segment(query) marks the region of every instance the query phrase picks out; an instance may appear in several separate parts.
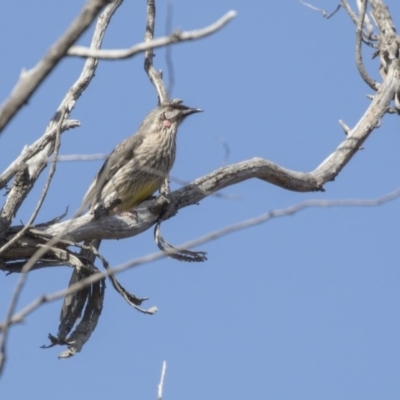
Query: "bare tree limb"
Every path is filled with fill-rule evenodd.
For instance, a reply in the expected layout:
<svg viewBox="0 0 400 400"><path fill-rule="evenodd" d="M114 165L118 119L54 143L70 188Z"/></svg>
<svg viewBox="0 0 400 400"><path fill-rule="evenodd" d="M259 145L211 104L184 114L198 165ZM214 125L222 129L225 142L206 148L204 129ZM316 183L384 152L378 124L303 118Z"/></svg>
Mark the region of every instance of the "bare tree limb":
<svg viewBox="0 0 400 400"><path fill-rule="evenodd" d="M232 233L258 225L280 217L290 216L306 209L318 207L322 208L333 207L375 207L396 199L400 197L400 187L394 191L379 198L368 200L360 199L338 200L307 200L292 206L282 209L272 210L260 216L246 220L207 234L201 237L183 244L178 248L185 249L194 247L217 239ZM110 273L106 271L94 274L65 289L46 295L41 296L29 304L10 319L9 325L11 325L23 322L25 318L43 304L57 300L82 289L86 286L103 279ZM157 252L127 262L112 269L112 272L116 274L131 268L137 267L163 258L168 255L163 252ZM0 332L5 329L6 323L0 324Z"/></svg>
<svg viewBox="0 0 400 400"><path fill-rule="evenodd" d="M22 73L20 78L7 100L2 105L0 109L0 133L11 120L21 107L26 104L33 93L66 54L68 50L86 30L102 9L111 0L88 0L81 12L64 34L49 50L47 54L38 63L35 67Z"/></svg>
<svg viewBox="0 0 400 400"><path fill-rule="evenodd" d="M61 133L61 129L65 115L61 115L57 129L55 144L55 155L45 184L41 196L27 224L15 237L0 248L0 254L13 245L23 236L28 229L30 229L43 203L46 196L56 169L58 151L60 147ZM29 269L24 267L18 283L11 298L10 304L6 316L6 321L10 321L11 318L15 311L16 306L21 293L24 287ZM6 347L8 336L8 329L9 323L6 323L0 339L0 377L3 371L6 359Z"/></svg>
<svg viewBox="0 0 400 400"><path fill-rule="evenodd" d="M157 93L159 105L165 105L171 103L171 100L168 95L168 92L163 81L162 71L156 71L153 65L153 60L154 54L152 49L145 52L144 68L149 78ZM170 217L175 213L174 207L166 201L162 207L163 216L158 218L157 224L154 235L155 241L160 250L175 250L173 245L172 245L162 237L160 227L161 221ZM155 0L147 0L147 21L145 35L145 41L151 41L154 36L155 16L156 12L155 5ZM193 252L189 250L182 250L182 252L177 251L167 252L171 257L181 261L194 262L194 261L199 262L206 260L205 252ZM159 190L162 196L168 196L170 192L169 180L168 176ZM163 198L167 201L166 197Z"/></svg>
<svg viewBox="0 0 400 400"><path fill-rule="evenodd" d="M379 125L381 118L389 106L394 93L398 90L400 71L398 63L393 62L389 68L388 73L365 113L355 127L349 131L344 140L333 153L324 160L314 171L307 173L288 170L267 160L256 158L220 168L207 175L176 191L170 193L171 204L175 207L175 211L193 204L196 204L209 195L224 188L251 178L257 178L289 190L301 192L318 191L323 190L323 184L334 179L359 149L375 127ZM110 216L94 219L92 215L88 214L81 217L46 227L37 228L37 231L50 237L60 237L68 230L64 238L77 242L85 240L123 238L137 235L152 226L158 220L159 215L151 211L157 209L157 201L143 203L137 211L138 215L137 221L123 216ZM37 240L30 238L24 238L20 246L9 249L3 256L4 263L14 260L32 256L36 251ZM36 256L31 262L35 263L40 258ZM5 239L9 240L13 237L12 233ZM6 265L0 268L6 269Z"/></svg>
<svg viewBox="0 0 400 400"><path fill-rule="evenodd" d="M163 82L162 75L162 71L156 71L153 65L153 59L154 57L153 48L149 48L145 53L144 67L147 74L152 84L156 90L158 97L158 104L163 105L168 104L170 101L167 91ZM154 35L155 17L156 12L155 5L155 0L147 0L147 19L145 35L145 42L150 43L153 39Z"/></svg>
<svg viewBox="0 0 400 400"><path fill-rule="evenodd" d="M172 60L172 46L167 45L165 51L165 59L168 76L167 92L170 98L172 98L173 89L175 84L175 77L174 66ZM167 2L167 15L166 17L165 32L167 36L172 30L173 10L173 6L172 2Z"/></svg>
<svg viewBox="0 0 400 400"><path fill-rule="evenodd" d="M171 193L171 204L175 205L177 211L182 208L199 202L211 194L224 188L251 178L257 178L289 190L301 192L322 191L325 183L334 179L359 149L375 127L379 125L381 118L385 113L399 85L400 66L395 63L389 68L388 74L362 118L353 129L349 129L347 136L334 152L330 155L312 172L299 172L286 169L265 159L255 158L220 168ZM90 214L78 218L53 225L47 228L40 228L41 232L52 237L59 235L68 225L68 233L65 238L78 242L83 240L98 239L109 239L122 238L136 235L147 229L157 221L159 216L146 208L155 209L157 202L144 203L138 210L138 221L118 216L104 217L94 220ZM12 249L3 256L5 260L25 256L25 254L15 253L16 249ZM18 251L29 251L29 246L23 245Z"/></svg>
<svg viewBox="0 0 400 400"><path fill-rule="evenodd" d="M400 65L398 62L391 65L386 78L379 88L371 103L366 111L354 128L350 130L344 141L339 146L312 174L318 182L322 183L333 180L359 149L370 134L380 123L381 119L387 111L393 98L395 93L399 90Z"/></svg>
<svg viewBox="0 0 400 400"><path fill-rule="evenodd" d="M132 57L140 53L153 49L181 42L195 40L211 35L221 29L237 15L236 11L231 10L214 23L204 28L196 30L180 32L176 31L170 35L155 39L150 39L142 43L135 45L128 49L118 49L109 50L105 49L101 50L95 50L80 46L75 46L69 49L68 55L79 57L94 57L99 59L118 60Z"/></svg>

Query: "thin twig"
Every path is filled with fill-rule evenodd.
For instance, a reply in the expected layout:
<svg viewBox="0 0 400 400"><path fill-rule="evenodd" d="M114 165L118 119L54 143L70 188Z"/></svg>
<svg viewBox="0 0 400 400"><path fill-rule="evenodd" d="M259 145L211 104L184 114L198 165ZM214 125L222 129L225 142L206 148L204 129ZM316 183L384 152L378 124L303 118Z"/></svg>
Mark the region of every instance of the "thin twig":
<svg viewBox="0 0 400 400"><path fill-rule="evenodd" d="M89 161L106 160L108 156L108 154L102 153L99 153L95 154L75 154L59 155L57 159L58 162L64 162L83 161Z"/></svg>
<svg viewBox="0 0 400 400"><path fill-rule="evenodd" d="M164 360L162 365L162 369L161 373L160 382L158 385L158 395L157 400L162 400L164 383L165 379L166 369L166 361Z"/></svg>
<svg viewBox="0 0 400 400"><path fill-rule="evenodd" d="M377 44L372 42L376 42L378 40L377 36L370 32L370 27L367 27L367 31L365 33L363 30L362 38L362 42L370 47L375 48L377 48ZM340 4L342 8L343 7L350 17L355 26L357 26L359 21L359 19L348 3L347 0L341 0Z"/></svg>
<svg viewBox="0 0 400 400"><path fill-rule="evenodd" d="M168 104L170 101L167 91L163 82L162 75L162 71L156 71L153 65L153 61L154 55L152 47L145 51L144 67L147 74L152 84L156 90L158 98L158 104L163 105ZM156 13L155 4L155 0L147 0L147 21L145 35L145 42L149 43L153 40L154 36L155 18Z"/></svg>
<svg viewBox="0 0 400 400"><path fill-rule="evenodd" d="M176 31L171 35L162 37L143 42L126 49L122 49L106 50L108 49L96 50L90 49L86 47L74 46L68 51L68 55L79 57L94 57L99 59L114 60L129 58L146 51L176 43L200 39L212 34L221 29L237 15L236 11L231 10L214 23L204 28L196 30L179 32L180 31Z"/></svg>
<svg viewBox="0 0 400 400"><path fill-rule="evenodd" d="M333 12L329 13L326 10L318 8L312 5L301 0L298 0L301 4L311 9L311 10L321 12L324 18L328 19L330 18L340 9L341 5L339 4Z"/></svg>
<svg viewBox="0 0 400 400"><path fill-rule="evenodd" d="M378 90L379 85L369 75L364 65L362 58L362 42L364 19L366 14L367 4L367 0L361 0L361 4L360 13L357 21L356 34L356 64L359 72L364 81L374 90Z"/></svg>
<svg viewBox="0 0 400 400"><path fill-rule="evenodd" d="M168 75L168 79L167 92L170 98L172 98L172 94L175 83L175 78L174 67L172 59L172 46L167 45L165 51L165 59L167 67ZM168 1L167 6L167 12L166 23L165 34L168 35L172 31L173 9L173 3L170 1Z"/></svg>
<svg viewBox="0 0 400 400"><path fill-rule="evenodd" d="M349 134L351 130L344 121L340 120L338 121L342 128L346 136L349 135Z"/></svg>
<svg viewBox="0 0 400 400"><path fill-rule="evenodd" d="M358 20L356 13L354 12L348 3L347 0L341 0L340 4L345 10L349 15L355 25L357 26Z"/></svg>
<svg viewBox="0 0 400 400"><path fill-rule="evenodd" d="M222 163L223 166L228 164L229 159L231 152L229 144L222 136L215 136L216 140L221 144L224 150L224 155Z"/></svg>

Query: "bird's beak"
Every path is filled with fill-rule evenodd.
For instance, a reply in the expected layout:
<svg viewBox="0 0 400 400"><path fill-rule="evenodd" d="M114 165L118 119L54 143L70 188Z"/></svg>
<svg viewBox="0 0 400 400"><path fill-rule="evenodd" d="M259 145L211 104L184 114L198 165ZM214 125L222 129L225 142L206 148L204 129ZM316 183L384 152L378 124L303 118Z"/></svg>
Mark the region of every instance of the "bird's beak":
<svg viewBox="0 0 400 400"><path fill-rule="evenodd" d="M205 111L199 108L188 108L184 110L183 109L182 113L185 117L186 116L196 113Z"/></svg>

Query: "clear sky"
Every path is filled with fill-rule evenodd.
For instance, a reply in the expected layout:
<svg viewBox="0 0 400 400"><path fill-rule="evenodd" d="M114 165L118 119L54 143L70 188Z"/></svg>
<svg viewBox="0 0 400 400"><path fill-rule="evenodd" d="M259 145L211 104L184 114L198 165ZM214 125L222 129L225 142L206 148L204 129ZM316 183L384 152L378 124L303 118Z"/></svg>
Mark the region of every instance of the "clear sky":
<svg viewBox="0 0 400 400"><path fill-rule="evenodd" d="M312 209L234 234L201 246L210 259L204 264L187 264L165 259L118 275L122 284L138 296L149 297L146 307L156 305L160 311L152 316L138 314L107 284L105 304L98 327L81 353L66 361L57 360L62 348L41 349L49 333L57 334L60 302L44 306L28 318L25 324L11 329L7 363L0 390L2 399L155 399L163 360L168 361L163 399L186 400L224 399L399 400L400 336L399 200L374 208L334 208ZM172 175L189 182L223 165L259 156L294 170L312 171L344 140L339 118L352 128L368 106L371 92L358 75L355 64L355 27L342 9L330 21L296 1L173 0L173 27L184 30L205 27L232 8L239 14L225 29L203 40L176 45L172 50L175 81L173 96L207 112L189 117L179 131L177 160ZM178 244L239 221L310 199L376 198L399 187L400 138L398 116L385 116L380 127L334 181L325 185L326 193L293 193L255 179L223 190L225 198L210 197L198 205L181 210L176 217L163 224L163 233L170 242ZM81 121L82 127L63 134L61 155L107 153L124 138L134 133L144 116L156 105L156 95L143 70L142 55L129 60L101 62L92 83L70 116ZM32 68L80 10L83 0L30 2L17 0L3 3L0 18L1 77L0 100L8 95L23 68ZM78 59L65 59L1 136L0 171L4 170L26 145L40 137L65 93L77 77L84 61ZM61 162L38 221L47 221L78 206L101 162ZM116 14L104 40L104 48L123 48L142 41L145 24L145 2L126 1ZM151 229L139 237L102 243L101 250L113 266L156 250ZM68 267L31 273L20 301L19 309L40 295L66 287L71 272ZM17 276L0 276L1 321L3 320ZM37 184L14 222L27 221L41 190ZM157 36L165 34L167 3L158 0ZM386 1L399 28L400 2L393 0ZM369 71L378 80L378 60L370 61L370 52L364 53ZM166 71L165 50L156 51L155 66ZM314 1L313 5L333 11L338 1ZM90 32L79 43L88 45ZM228 161L222 143L229 145Z"/></svg>

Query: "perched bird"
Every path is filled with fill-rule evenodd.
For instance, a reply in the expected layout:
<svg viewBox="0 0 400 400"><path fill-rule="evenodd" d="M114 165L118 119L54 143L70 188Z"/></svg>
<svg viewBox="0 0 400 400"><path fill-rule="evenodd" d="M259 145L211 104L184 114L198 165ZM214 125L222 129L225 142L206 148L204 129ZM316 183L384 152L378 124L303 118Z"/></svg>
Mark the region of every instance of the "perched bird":
<svg viewBox="0 0 400 400"><path fill-rule="evenodd" d="M161 187L168 175L175 161L176 149L176 138L178 126L187 116L204 110L184 106L181 100L176 99L165 105L159 106L150 112L146 117L135 134L122 141L111 153L98 173L88 190L83 200L83 204L93 209L97 203L104 201L111 193L116 193L118 200L118 204L114 212L128 211L137 206Z"/></svg>
<svg viewBox="0 0 400 400"><path fill-rule="evenodd" d="M176 151L176 137L178 126L189 115L202 111L201 109L188 107L182 104L181 100L176 99L165 105L159 106L150 112L144 120L136 133L123 141L111 152L89 188L83 200L83 206L90 207L93 211L98 203L103 203L109 195L116 195L119 204L107 211L116 212L128 211L137 206L161 187L168 175L174 163ZM61 321L81 315L84 302L81 301L80 292L65 296L61 314ZM86 276L74 268L70 281L70 286ZM131 305L140 305L143 299L138 299L130 294L124 296ZM85 241L83 245L98 249L101 239L95 239L91 241ZM117 290L127 293L119 284L113 274L109 270L109 276ZM85 250L82 254L93 262L94 253ZM59 333L59 338L64 339L66 333ZM187 251L193 258L192 253Z"/></svg>

